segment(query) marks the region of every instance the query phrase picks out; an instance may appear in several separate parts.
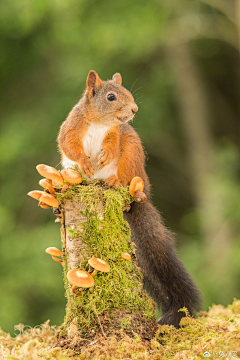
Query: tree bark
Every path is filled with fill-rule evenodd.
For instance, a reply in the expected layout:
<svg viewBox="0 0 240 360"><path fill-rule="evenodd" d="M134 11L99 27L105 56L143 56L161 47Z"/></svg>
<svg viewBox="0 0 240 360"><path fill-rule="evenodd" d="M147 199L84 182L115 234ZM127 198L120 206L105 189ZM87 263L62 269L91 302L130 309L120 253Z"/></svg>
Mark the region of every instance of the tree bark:
<svg viewBox="0 0 240 360"><path fill-rule="evenodd" d="M85 183L74 187L74 189L68 189L64 195L58 195L61 202L61 214L62 224L61 233L63 248L64 270L64 278L67 302L65 320L59 333L59 343L62 347L69 343L78 345L87 341L92 341L99 336L119 336L124 333L133 336L133 332L137 334L144 339L152 339L156 330L156 324L155 305L153 301L142 288L142 277L141 272L137 265L133 243L131 242L129 225L123 218L122 207L131 201L127 189L121 187L119 190L104 188L98 184ZM87 262L92 257L97 257L107 262L110 266L110 273L98 272L94 279L95 285L91 288L85 288L79 289L81 296L76 295L71 291L72 286L67 279L67 272L71 269L82 269L92 274L93 270ZM131 256L131 260L121 260L121 252L128 252Z"/></svg>

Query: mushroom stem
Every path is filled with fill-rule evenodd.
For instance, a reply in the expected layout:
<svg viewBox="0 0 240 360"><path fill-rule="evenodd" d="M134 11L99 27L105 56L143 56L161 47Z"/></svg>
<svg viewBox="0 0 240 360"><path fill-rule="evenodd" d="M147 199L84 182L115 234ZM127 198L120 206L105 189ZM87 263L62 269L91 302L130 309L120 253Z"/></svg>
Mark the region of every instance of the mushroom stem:
<svg viewBox="0 0 240 360"><path fill-rule="evenodd" d="M134 198L135 202L140 203L142 203L146 201L147 199L147 197L145 193L139 190L136 190L134 196Z"/></svg>
<svg viewBox="0 0 240 360"><path fill-rule="evenodd" d="M91 275L93 277L97 274L98 270L95 269Z"/></svg>
<svg viewBox="0 0 240 360"><path fill-rule="evenodd" d="M52 259L57 262L62 263L63 262L62 259L57 258L56 256L52 255Z"/></svg>
<svg viewBox="0 0 240 360"><path fill-rule="evenodd" d="M82 295L80 291L76 290L77 286L75 285L73 285L72 288L72 292L77 295L80 296Z"/></svg>
<svg viewBox="0 0 240 360"><path fill-rule="evenodd" d="M55 194L55 191L52 185L52 180L50 179L46 179L47 181L47 187L50 193L53 195Z"/></svg>
<svg viewBox="0 0 240 360"><path fill-rule="evenodd" d="M44 209L48 209L52 207L52 206L49 205L44 203L45 202L39 202L38 206L39 206Z"/></svg>
<svg viewBox="0 0 240 360"><path fill-rule="evenodd" d="M70 185L70 183L66 182L63 187L61 191L61 193L64 193Z"/></svg>

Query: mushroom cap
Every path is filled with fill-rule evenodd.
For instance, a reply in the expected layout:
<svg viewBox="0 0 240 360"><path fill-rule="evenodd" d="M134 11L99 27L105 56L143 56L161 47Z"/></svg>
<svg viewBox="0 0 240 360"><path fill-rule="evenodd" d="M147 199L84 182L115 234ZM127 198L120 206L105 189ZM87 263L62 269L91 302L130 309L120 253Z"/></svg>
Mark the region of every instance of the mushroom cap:
<svg viewBox="0 0 240 360"><path fill-rule="evenodd" d="M42 178L39 182L39 185L46 189L48 188L48 183L46 178L43 179Z"/></svg>
<svg viewBox="0 0 240 360"><path fill-rule="evenodd" d="M48 209L53 207L45 203L41 202L39 202L38 206L39 206L44 209Z"/></svg>
<svg viewBox="0 0 240 360"><path fill-rule="evenodd" d="M50 247L46 249L45 252L53 256L62 256L62 253L58 248L54 247Z"/></svg>
<svg viewBox="0 0 240 360"><path fill-rule="evenodd" d="M45 194L44 191L34 190L29 192L28 191L27 195L37 200L38 200L42 197L41 196Z"/></svg>
<svg viewBox="0 0 240 360"><path fill-rule="evenodd" d="M43 164L40 164L36 166L37 170L42 176L57 182L58 183L63 184L63 179L60 172L56 169L47 165Z"/></svg>
<svg viewBox="0 0 240 360"><path fill-rule="evenodd" d="M94 286L94 280L92 276L87 272L83 270L75 269L73 269L68 271L67 276L68 281L73 285L75 285L79 287L84 287L86 288Z"/></svg>
<svg viewBox="0 0 240 360"><path fill-rule="evenodd" d="M39 181L39 185L46 189L48 188L48 182L46 178L44 178ZM61 187L60 184L53 180L52 181L52 186L55 188L59 188Z"/></svg>
<svg viewBox="0 0 240 360"><path fill-rule="evenodd" d="M105 272L109 272L110 270L110 266L107 264L108 263L98 258L92 258L88 260L89 265L91 266L95 269L99 271Z"/></svg>
<svg viewBox="0 0 240 360"><path fill-rule="evenodd" d="M121 253L122 258L127 260L131 260L131 255L127 253Z"/></svg>
<svg viewBox="0 0 240 360"><path fill-rule="evenodd" d="M136 191L139 190L142 192L144 188L144 184L143 180L139 177L134 177L131 181L130 185L129 190L131 196L134 197Z"/></svg>
<svg viewBox="0 0 240 360"><path fill-rule="evenodd" d="M58 207L59 205L58 201L56 199L53 195L46 193L44 193L40 198L39 200L42 202L43 202L49 205L54 207Z"/></svg>
<svg viewBox="0 0 240 360"><path fill-rule="evenodd" d="M76 171L69 169L63 169L62 171L61 169L61 174L64 180L69 183L73 184L77 184L82 182L82 178Z"/></svg>

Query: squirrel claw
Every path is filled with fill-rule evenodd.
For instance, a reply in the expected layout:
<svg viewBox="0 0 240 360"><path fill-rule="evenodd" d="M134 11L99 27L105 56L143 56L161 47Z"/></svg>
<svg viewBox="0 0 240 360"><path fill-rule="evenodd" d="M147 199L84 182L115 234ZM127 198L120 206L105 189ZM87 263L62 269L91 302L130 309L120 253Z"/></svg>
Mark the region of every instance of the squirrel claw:
<svg viewBox="0 0 240 360"><path fill-rule="evenodd" d="M84 174L89 178L94 174L94 168L89 158L85 155L86 156L82 157L78 163L79 163L80 171Z"/></svg>
<svg viewBox="0 0 240 360"><path fill-rule="evenodd" d="M121 181L121 183L123 187L127 187L128 186L128 182L126 180L122 180L124 181Z"/></svg>
<svg viewBox="0 0 240 360"><path fill-rule="evenodd" d="M107 179L105 183L110 187L118 188L120 184L120 180L116 178L117 177L113 175L112 177L111 175L111 177Z"/></svg>
<svg viewBox="0 0 240 360"><path fill-rule="evenodd" d="M100 154L98 158L98 164L100 168L102 168L110 163L111 159L110 153L107 150L103 149L102 149Z"/></svg>

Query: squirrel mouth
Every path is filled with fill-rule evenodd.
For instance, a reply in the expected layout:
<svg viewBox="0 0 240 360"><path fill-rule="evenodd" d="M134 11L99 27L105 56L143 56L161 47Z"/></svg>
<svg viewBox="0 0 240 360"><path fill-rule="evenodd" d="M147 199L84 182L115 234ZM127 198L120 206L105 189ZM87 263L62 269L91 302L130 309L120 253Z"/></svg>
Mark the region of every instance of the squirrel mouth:
<svg viewBox="0 0 240 360"><path fill-rule="evenodd" d="M130 119L127 115L126 117L117 117L117 119L124 123L128 122L129 121L133 119L131 117Z"/></svg>

